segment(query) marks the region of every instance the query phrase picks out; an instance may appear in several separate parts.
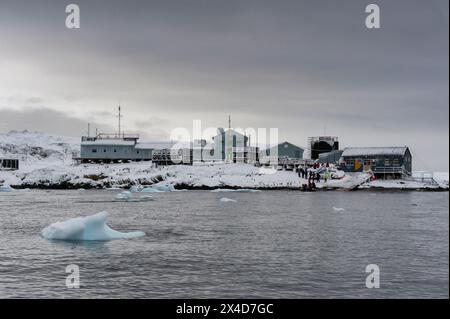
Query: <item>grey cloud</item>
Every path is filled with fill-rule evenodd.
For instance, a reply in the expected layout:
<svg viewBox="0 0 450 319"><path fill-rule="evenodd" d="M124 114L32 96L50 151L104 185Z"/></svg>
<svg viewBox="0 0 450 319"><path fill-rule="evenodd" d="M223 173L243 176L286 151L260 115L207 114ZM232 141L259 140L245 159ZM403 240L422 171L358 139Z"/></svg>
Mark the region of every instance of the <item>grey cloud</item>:
<svg viewBox="0 0 450 319"><path fill-rule="evenodd" d="M448 138L448 74L448 0L422 1L377 1L381 8L381 30L367 30L364 25L366 3L355 0L285 1L267 0L120 1L78 0L81 10L81 30L71 31L64 28L64 4L60 1L18 1L4 0L0 5L0 38L4 44L0 52L0 68L9 71L0 73L0 97L13 91L28 96L42 96L44 104L63 112L76 109L99 122L112 123L112 116L100 113L109 111L117 100L124 101L129 130L142 130L149 136L162 136L176 126L191 127L193 119L201 118L207 126L226 126L226 117L231 113L235 123L242 127L280 127L280 137L303 145L309 135L321 134L325 125L328 133L342 136L343 145L396 143L411 144L420 156L436 158L434 165L448 170L448 150L429 141ZM163 123L146 122L149 117L168 119Z"/></svg>
<svg viewBox="0 0 450 319"><path fill-rule="evenodd" d="M24 130L44 132L52 134L56 134L68 136L80 136L87 133L87 123L90 122L89 119L82 119L69 115L65 112L58 111L43 107L39 108L26 108L22 110L15 110L3 108L0 108L1 119L0 124L0 132L7 132L11 130ZM114 130L111 127L100 123L91 122L92 129L98 128L105 131L110 132Z"/></svg>
<svg viewBox="0 0 450 319"><path fill-rule="evenodd" d="M91 117L79 118L74 115L44 107L36 108L23 108L20 110L14 110L6 108L0 108L1 119L0 124L0 132L7 132L13 130L25 130L43 132L60 135L71 136L75 137L87 134L88 123L90 124L91 134L94 134L97 128L99 133L113 133L117 131L117 127L105 124L110 117L115 118L114 114L107 112L100 112L97 114L91 114ZM150 118L150 119L136 123L137 129L133 129L127 130L133 133L138 133L143 140L150 140L155 141L168 140L170 131L165 129L163 124L169 121L160 118ZM102 119L99 115L105 116Z"/></svg>

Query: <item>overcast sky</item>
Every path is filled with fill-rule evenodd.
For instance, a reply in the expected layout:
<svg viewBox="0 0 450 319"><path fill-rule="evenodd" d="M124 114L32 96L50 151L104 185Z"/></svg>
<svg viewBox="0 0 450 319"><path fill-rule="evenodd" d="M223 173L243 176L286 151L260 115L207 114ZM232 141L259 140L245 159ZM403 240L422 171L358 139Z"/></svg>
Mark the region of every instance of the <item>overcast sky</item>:
<svg viewBox="0 0 450 319"><path fill-rule="evenodd" d="M305 147L308 136L326 134L339 136L342 146L410 146L414 157L414 169L449 171L449 86L448 0L432 1L375 1L381 7L381 29L366 29L365 24L365 7L372 1L280 1L250 0L72 1L81 7L81 29L71 31L65 27L65 7L70 1L44 1L0 0L0 132L16 129L26 129L73 136L84 135L88 122L102 130L115 130L115 114L118 101L123 105L125 130L142 133L147 140L165 140L174 127L191 128L193 119L200 119L205 127L226 127L230 113L233 127L279 127L279 138Z"/></svg>

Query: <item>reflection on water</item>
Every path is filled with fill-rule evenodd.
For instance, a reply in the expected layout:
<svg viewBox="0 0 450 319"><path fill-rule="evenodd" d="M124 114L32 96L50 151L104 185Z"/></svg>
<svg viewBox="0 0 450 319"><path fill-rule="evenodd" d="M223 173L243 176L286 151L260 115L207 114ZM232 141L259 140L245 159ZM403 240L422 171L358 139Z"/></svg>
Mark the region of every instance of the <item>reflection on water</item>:
<svg viewBox="0 0 450 319"><path fill-rule="evenodd" d="M64 190L46 191L31 191L0 194L0 297L16 298L39 297L74 298L107 297L113 298L198 297L274 297L278 298L351 297L389 298L412 297L448 297L449 215L449 193L399 192L329 192L303 193L294 191L228 192L227 197L236 201L232 204L220 201L224 193L201 191L158 193L151 195L152 201L118 201L113 198L119 192L94 190L81 192ZM146 232L146 237L127 240L70 242L43 239L39 233L46 225L73 217L90 215L104 210L110 213L108 224L114 229L125 232L138 230ZM365 267L369 264L378 264L381 272L381 289L365 289ZM80 267L81 289L65 289L65 267L73 263Z"/></svg>

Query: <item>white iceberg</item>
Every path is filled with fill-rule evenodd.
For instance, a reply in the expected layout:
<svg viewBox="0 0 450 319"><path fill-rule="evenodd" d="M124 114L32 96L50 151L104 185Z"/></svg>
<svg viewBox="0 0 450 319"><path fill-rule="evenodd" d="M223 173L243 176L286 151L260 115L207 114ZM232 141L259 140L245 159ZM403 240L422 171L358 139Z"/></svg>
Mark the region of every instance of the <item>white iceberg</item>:
<svg viewBox="0 0 450 319"><path fill-rule="evenodd" d="M150 195L141 195L139 199L141 201L152 201L155 199Z"/></svg>
<svg viewBox="0 0 450 319"><path fill-rule="evenodd" d="M238 202L236 200L224 197L219 200L222 202Z"/></svg>
<svg viewBox="0 0 450 319"><path fill-rule="evenodd" d="M108 187L106 188L103 189L107 191L112 191L123 190L123 188L119 187Z"/></svg>
<svg viewBox="0 0 450 319"><path fill-rule="evenodd" d="M174 186L172 184L166 183L159 183L148 187L146 187L141 190L141 192L150 192L148 193L156 192L154 193L161 192L169 192L174 191L176 190Z"/></svg>
<svg viewBox="0 0 450 319"><path fill-rule="evenodd" d="M132 193L129 191L124 191L120 193L115 196L116 199L119 200L125 200L127 201L132 199Z"/></svg>
<svg viewBox="0 0 450 319"><path fill-rule="evenodd" d="M241 188L239 189L224 189L221 188L217 189L211 190L211 192L259 192L262 190L252 189Z"/></svg>
<svg viewBox="0 0 450 319"><path fill-rule="evenodd" d="M157 193L164 192L157 189L151 187L147 187L143 189L142 188L141 193Z"/></svg>
<svg viewBox="0 0 450 319"><path fill-rule="evenodd" d="M343 208L337 207L333 207L333 210L336 211L347 211Z"/></svg>
<svg viewBox="0 0 450 319"><path fill-rule="evenodd" d="M9 185L0 185L0 192L11 192L16 190L14 189Z"/></svg>
<svg viewBox="0 0 450 319"><path fill-rule="evenodd" d="M43 229L41 233L44 238L49 239L63 240L80 241L104 241L116 239L125 239L145 236L144 232L139 231L124 233L112 229L106 224L107 212L103 211L93 215L85 217L79 217L66 220L66 221L54 223Z"/></svg>

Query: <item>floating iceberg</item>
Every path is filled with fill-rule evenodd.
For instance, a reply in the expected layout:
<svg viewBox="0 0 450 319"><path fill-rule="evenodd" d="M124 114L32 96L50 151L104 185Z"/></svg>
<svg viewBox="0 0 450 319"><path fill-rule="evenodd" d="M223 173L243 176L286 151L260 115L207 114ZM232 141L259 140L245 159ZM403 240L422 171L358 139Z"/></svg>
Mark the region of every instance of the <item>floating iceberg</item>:
<svg viewBox="0 0 450 319"><path fill-rule="evenodd" d="M73 218L62 222L56 222L43 229L41 233L44 238L49 239L63 240L84 241L104 241L116 239L123 239L140 237L146 234L143 232L139 231L124 233L112 229L106 224L107 212L104 211L90 216Z"/></svg>
<svg viewBox="0 0 450 319"><path fill-rule="evenodd" d="M129 191L124 191L120 193L115 196L116 199L121 200L127 200L127 201L132 199L132 193Z"/></svg>
<svg viewBox="0 0 450 319"><path fill-rule="evenodd" d="M175 187L171 184L165 183L160 183L147 187L146 187L141 190L141 192L150 192L148 193L157 192L168 192L175 191Z"/></svg>
<svg viewBox="0 0 450 319"><path fill-rule="evenodd" d="M219 200L222 202L236 202L236 200L224 197Z"/></svg>
<svg viewBox="0 0 450 319"><path fill-rule="evenodd" d="M16 190L14 189L9 185L0 185L0 192L11 192Z"/></svg>
<svg viewBox="0 0 450 319"><path fill-rule="evenodd" d="M147 187L143 189L142 189L141 193L157 193L164 192L157 189L151 187Z"/></svg>
<svg viewBox="0 0 450 319"><path fill-rule="evenodd" d="M117 187L108 187L106 188L103 189L107 191L112 191L123 190L123 188Z"/></svg>
<svg viewBox="0 0 450 319"><path fill-rule="evenodd" d="M246 188L238 189L219 189L221 188L217 189L211 190L211 192L259 192L262 190L252 189L244 189Z"/></svg>
<svg viewBox="0 0 450 319"><path fill-rule="evenodd" d="M141 197L140 195L139 201L152 201L155 199L150 195L142 195Z"/></svg>
<svg viewBox="0 0 450 319"><path fill-rule="evenodd" d="M333 210L336 211L347 211L343 208L337 207L333 207Z"/></svg>
<svg viewBox="0 0 450 319"><path fill-rule="evenodd" d="M150 195L142 195L138 198L134 198L132 193L129 191L123 191L115 196L116 200L117 200L129 202L151 201L154 200L152 196Z"/></svg>

